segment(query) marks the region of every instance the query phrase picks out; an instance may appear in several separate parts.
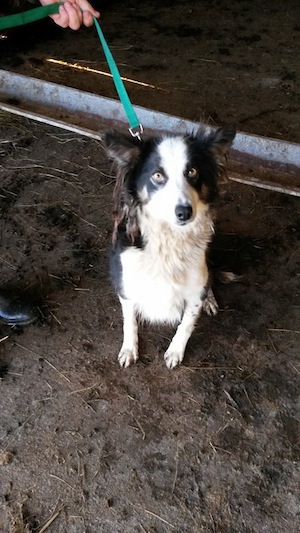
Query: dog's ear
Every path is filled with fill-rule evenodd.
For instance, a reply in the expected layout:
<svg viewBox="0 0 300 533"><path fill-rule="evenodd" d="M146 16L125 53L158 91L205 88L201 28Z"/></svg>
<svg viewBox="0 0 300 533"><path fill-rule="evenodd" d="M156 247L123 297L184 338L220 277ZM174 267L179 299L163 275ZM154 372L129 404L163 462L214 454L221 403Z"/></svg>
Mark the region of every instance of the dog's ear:
<svg viewBox="0 0 300 533"><path fill-rule="evenodd" d="M126 230L126 234L132 243L134 242L139 230L138 226L136 208L136 202L128 185L128 181L132 171L139 158L141 150L141 143L135 138L124 135L115 130L111 130L104 133L102 141L108 155L116 165L116 180L113 195L113 206L114 226L112 238L113 244L115 244L120 224L124 223Z"/></svg>
<svg viewBox="0 0 300 533"><path fill-rule="evenodd" d="M226 156L233 142L234 138L236 134L236 129L231 125L227 125L214 131L210 133L207 139L208 146L211 153L215 156L217 163L220 167L224 167L226 160Z"/></svg>
<svg viewBox="0 0 300 533"><path fill-rule="evenodd" d="M116 164L120 168L131 167L137 161L140 154L140 142L136 138L127 136L118 132L115 130L109 130L104 133L102 139L103 145L106 150L108 155Z"/></svg>

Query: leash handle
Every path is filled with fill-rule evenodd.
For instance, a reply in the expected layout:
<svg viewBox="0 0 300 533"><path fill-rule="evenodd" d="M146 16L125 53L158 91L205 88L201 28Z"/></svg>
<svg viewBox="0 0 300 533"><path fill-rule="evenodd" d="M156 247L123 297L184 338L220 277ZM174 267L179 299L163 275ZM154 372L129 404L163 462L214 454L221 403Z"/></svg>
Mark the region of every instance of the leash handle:
<svg viewBox="0 0 300 533"><path fill-rule="evenodd" d="M140 123L135 112L130 100L127 92L120 75L118 68L110 51L99 23L95 17L94 19L94 23L109 67L117 92L122 103L130 126L129 131L133 137L137 137L141 141L141 136L143 132L143 127Z"/></svg>
<svg viewBox="0 0 300 533"><path fill-rule="evenodd" d="M60 2L56 2L45 6L41 6L24 12L4 17L0 17L0 30L8 29L9 28L19 26L33 22L34 22L50 15L57 14L59 11L59 7L64 3Z"/></svg>

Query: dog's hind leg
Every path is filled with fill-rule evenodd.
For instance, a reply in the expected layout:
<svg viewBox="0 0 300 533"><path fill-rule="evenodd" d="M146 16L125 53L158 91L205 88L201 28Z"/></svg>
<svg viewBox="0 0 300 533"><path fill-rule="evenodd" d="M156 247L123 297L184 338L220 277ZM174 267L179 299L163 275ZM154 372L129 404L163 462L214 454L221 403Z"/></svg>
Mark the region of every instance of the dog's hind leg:
<svg viewBox="0 0 300 533"><path fill-rule="evenodd" d="M200 294L198 297L193 296L193 298L188 301L181 321L164 357L167 367L171 369L175 367L181 363L184 357L186 345L193 331L201 310L203 303L203 301Z"/></svg>
<svg viewBox="0 0 300 533"><path fill-rule="evenodd" d="M134 363L138 360L138 325L133 303L130 300L126 300L120 297L119 298L122 307L123 317L123 343L120 351L118 356L118 360L121 367L127 367Z"/></svg>
<svg viewBox="0 0 300 533"><path fill-rule="evenodd" d="M211 281L209 285L208 284L207 294L203 302L203 310L208 316L217 315L219 307L211 287ZM242 276L237 275L232 272L226 271L222 271L215 273L214 271L214 277L218 279L221 283L228 284L234 282L240 281Z"/></svg>
<svg viewBox="0 0 300 533"><path fill-rule="evenodd" d="M207 291L207 294L203 302L203 310L208 316L216 315L218 312L219 307L211 287L209 287Z"/></svg>

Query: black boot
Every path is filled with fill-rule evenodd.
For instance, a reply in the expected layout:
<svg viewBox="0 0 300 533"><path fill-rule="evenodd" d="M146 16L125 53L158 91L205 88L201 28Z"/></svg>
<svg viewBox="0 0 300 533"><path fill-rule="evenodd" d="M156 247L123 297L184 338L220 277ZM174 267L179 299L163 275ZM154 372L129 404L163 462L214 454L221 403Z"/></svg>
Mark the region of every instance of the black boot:
<svg viewBox="0 0 300 533"><path fill-rule="evenodd" d="M39 317L39 312L36 306L28 301L24 301L17 297L12 296L8 293L0 291L0 323L5 324L11 326L24 326L32 323L36 321Z"/></svg>

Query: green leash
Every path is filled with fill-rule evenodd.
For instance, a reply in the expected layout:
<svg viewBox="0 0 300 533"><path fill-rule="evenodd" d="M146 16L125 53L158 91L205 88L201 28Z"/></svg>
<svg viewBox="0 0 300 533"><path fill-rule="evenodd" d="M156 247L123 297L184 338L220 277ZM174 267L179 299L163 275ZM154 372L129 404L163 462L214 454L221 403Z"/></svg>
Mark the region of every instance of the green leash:
<svg viewBox="0 0 300 533"><path fill-rule="evenodd" d="M0 30L8 29L9 28L27 24L41 19L50 15L57 14L59 10L59 6L63 3L55 3L45 6L41 6L25 12L0 18Z"/></svg>
<svg viewBox="0 0 300 533"><path fill-rule="evenodd" d="M113 78L114 84L125 111L129 124L129 131L133 137L137 137L140 141L143 132L143 128L139 121L132 105L125 87L122 80L117 66L105 39L99 23L96 18L93 18L96 29L111 73ZM57 14L59 11L59 7L64 3L58 2L46 6L42 6L22 13L3 17L0 17L0 31L6 29L34 22L50 15Z"/></svg>
<svg viewBox="0 0 300 533"><path fill-rule="evenodd" d="M129 131L133 137L137 137L141 141L141 136L143 132L143 127L140 123L135 112L130 100L127 92L122 80L117 66L105 39L99 23L95 17L94 21L99 38L102 45L105 56L110 69L117 92L122 103L130 126Z"/></svg>

